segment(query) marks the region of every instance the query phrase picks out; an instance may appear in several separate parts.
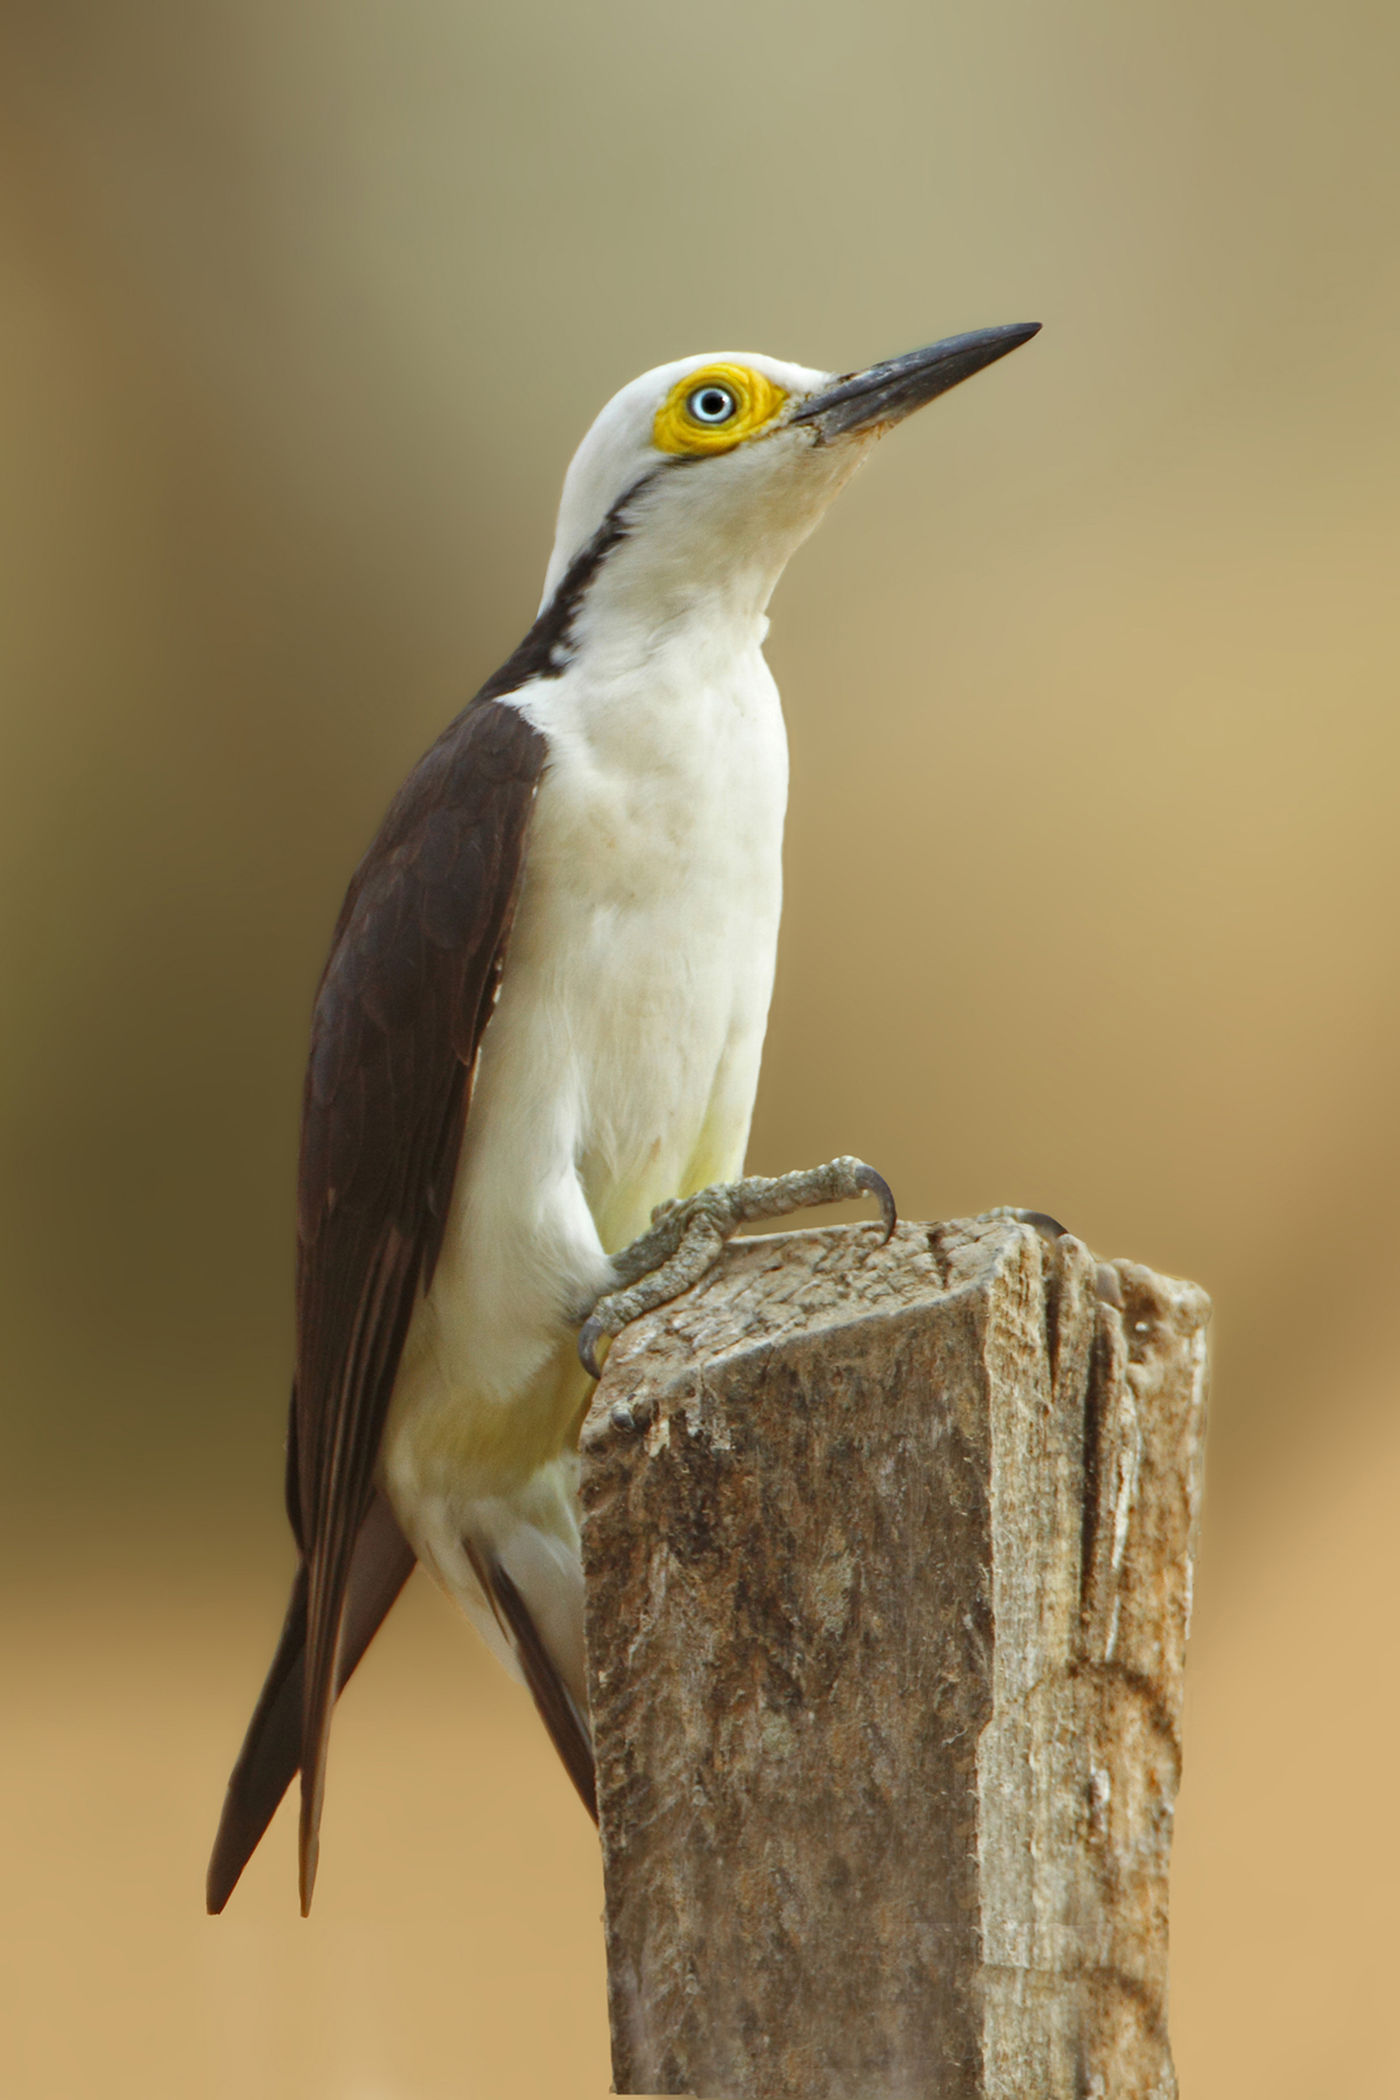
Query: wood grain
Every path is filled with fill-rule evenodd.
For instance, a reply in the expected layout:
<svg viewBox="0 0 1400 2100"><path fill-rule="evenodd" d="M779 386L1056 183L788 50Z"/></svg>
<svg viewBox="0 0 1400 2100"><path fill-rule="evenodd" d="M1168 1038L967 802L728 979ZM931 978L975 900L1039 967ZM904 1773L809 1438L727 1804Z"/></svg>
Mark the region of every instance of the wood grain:
<svg viewBox="0 0 1400 2100"><path fill-rule="evenodd" d="M937 1226L904 1225L886 1249L873 1228L849 1227L737 1243L698 1289L627 1330L615 1346L582 1439L590 1686L598 1766L615 2079L618 2092L822 2100L1128 2097L1165 2100L1176 2091L1166 2030L1167 1876L1203 1431L1207 1302L1200 1291L1123 1261L1101 1269L1079 1242L997 1216Z"/></svg>

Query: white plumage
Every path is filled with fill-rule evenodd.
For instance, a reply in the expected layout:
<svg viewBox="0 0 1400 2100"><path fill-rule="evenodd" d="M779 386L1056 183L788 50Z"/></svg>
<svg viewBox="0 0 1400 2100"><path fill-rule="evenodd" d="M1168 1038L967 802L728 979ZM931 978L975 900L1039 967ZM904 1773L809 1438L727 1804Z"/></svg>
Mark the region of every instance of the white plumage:
<svg viewBox="0 0 1400 2100"><path fill-rule="evenodd" d="M572 1439L590 1386L576 1355L577 1318L609 1281L609 1257L645 1228L654 1204L740 1172L756 1093L778 936L787 753L778 693L762 652L768 599L787 558L862 455L855 442L817 457L807 432L796 430L665 475L639 497L631 532L602 564L581 609L568 668L511 696L550 746L531 826L526 874L499 1004L487 1030L443 1253L406 1345L384 1447L383 1480L410 1543L508 1663L511 1659L464 1542L512 1577L582 1712L582 1613ZM569 470L546 598L619 497L645 476L656 407L682 376L722 361L704 357L646 374L608 405ZM746 356L792 396L827 385L825 374Z"/></svg>
<svg viewBox="0 0 1400 2100"><path fill-rule="evenodd" d="M582 1799L595 1798L586 1709L575 1451L595 1339L695 1279L724 1229L835 1193L890 1192L860 1161L700 1199L615 1264L659 1204L739 1175L751 1118L776 954L788 761L778 697L762 654L768 600L788 559L882 430L1035 334L1025 325L960 336L844 378L745 354L686 359L642 376L606 405L570 466L540 616L516 654L449 726L404 783L348 890L314 1009L298 1183L297 1361L289 1435L288 1502L299 1558L281 1637L232 1774L210 1864L207 1901L221 1910L290 1781L301 1770L300 1875L303 1910L313 1887L334 1698L420 1558L525 1680Z"/></svg>

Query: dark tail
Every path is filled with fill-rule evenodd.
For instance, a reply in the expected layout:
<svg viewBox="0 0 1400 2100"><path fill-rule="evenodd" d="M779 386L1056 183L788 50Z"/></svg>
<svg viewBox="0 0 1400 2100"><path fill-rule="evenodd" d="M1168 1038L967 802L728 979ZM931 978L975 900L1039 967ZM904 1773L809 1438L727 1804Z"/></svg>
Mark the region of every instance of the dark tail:
<svg viewBox="0 0 1400 2100"><path fill-rule="evenodd" d="M595 1766L590 1733L561 1675L547 1651L518 1587L498 1562L489 1569L489 1592L511 1637L520 1666L538 1712L583 1803L596 1824L598 1818Z"/></svg>
<svg viewBox="0 0 1400 2100"><path fill-rule="evenodd" d="M308 1582L305 1562L298 1568L279 1644L232 1773L209 1866L206 1886L207 1908L212 1915L221 1911L301 1764ZM376 1492L355 1539L345 1599L335 1686L337 1696L352 1673L413 1569L414 1557L383 1496Z"/></svg>

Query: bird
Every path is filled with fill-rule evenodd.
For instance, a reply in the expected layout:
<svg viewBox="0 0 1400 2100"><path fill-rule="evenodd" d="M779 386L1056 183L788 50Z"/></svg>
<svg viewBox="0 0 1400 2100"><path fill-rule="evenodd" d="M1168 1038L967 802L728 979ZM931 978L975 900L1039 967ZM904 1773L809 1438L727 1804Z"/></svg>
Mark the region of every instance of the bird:
<svg viewBox="0 0 1400 2100"><path fill-rule="evenodd" d="M297 1183L296 1340L284 1493L298 1561L280 1641L231 1776L207 1876L208 1910L221 1911L298 1770L300 1907L312 1902L333 1705L416 1564L420 1561L528 1689L583 1803L596 1814L584 1663L577 1441L608 1340L629 1319L694 1282L738 1224L837 1196L874 1193L892 1230L893 1198L875 1170L848 1156L796 1175L742 1178L779 938L788 757L780 698L763 653L770 597L788 560L885 431L1037 334L1038 323L966 332L845 375L732 351L687 357L643 373L606 403L567 468L538 616L517 649L446 728L405 780L348 885L313 1008Z"/></svg>

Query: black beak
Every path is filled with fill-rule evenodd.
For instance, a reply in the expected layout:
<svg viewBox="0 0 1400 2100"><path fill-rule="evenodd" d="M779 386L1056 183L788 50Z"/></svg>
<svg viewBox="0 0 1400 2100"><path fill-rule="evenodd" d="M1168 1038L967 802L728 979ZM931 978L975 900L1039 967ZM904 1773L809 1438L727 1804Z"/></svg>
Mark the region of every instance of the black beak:
<svg viewBox="0 0 1400 2100"><path fill-rule="evenodd" d="M847 376L803 403L790 418L792 423L815 423L821 442L861 429L893 424L1029 340L1039 331L1040 323L1006 325L958 335Z"/></svg>

